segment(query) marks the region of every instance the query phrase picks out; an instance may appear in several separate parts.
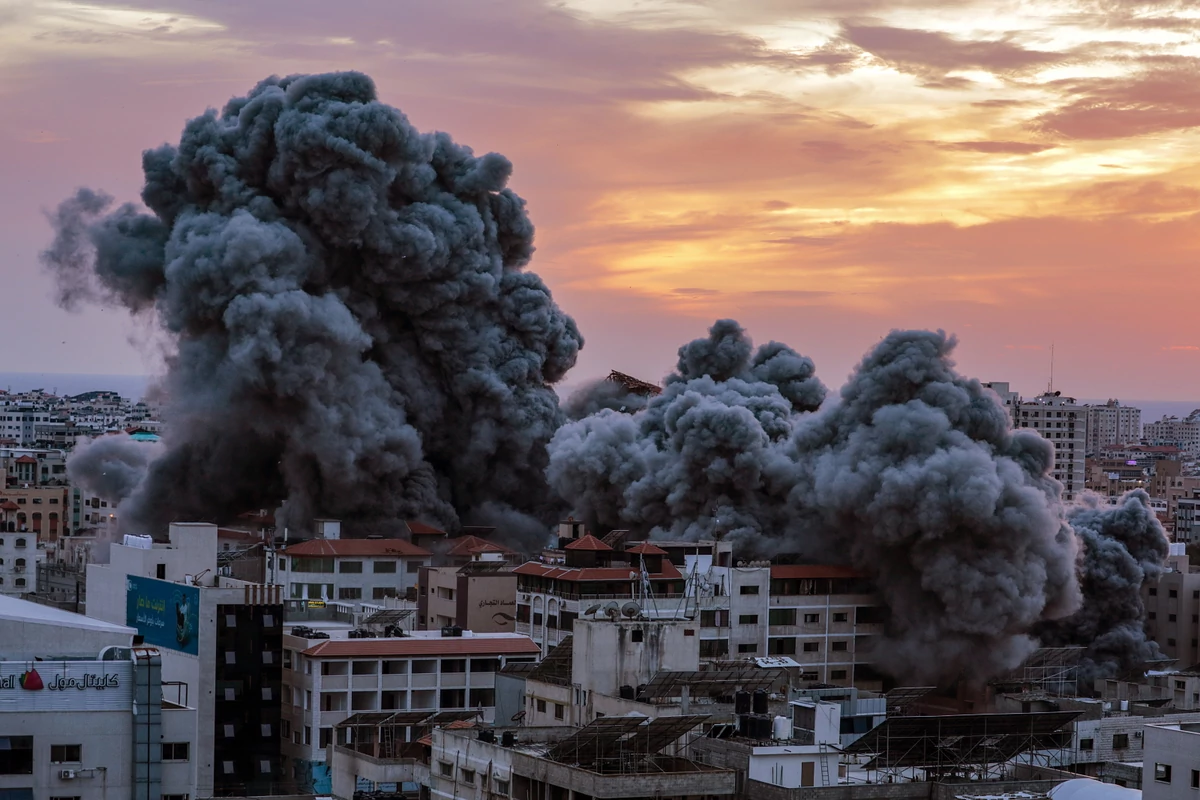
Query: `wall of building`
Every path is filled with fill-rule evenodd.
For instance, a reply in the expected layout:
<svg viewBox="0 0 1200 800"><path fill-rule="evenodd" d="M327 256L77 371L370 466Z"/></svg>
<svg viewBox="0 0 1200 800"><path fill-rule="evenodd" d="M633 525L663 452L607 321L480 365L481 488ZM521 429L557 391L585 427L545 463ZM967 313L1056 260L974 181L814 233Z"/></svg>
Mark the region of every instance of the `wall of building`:
<svg viewBox="0 0 1200 800"><path fill-rule="evenodd" d="M574 623L573 656L574 664L591 664L592 668L577 671L576 679L584 691L618 696L621 686L637 686L648 683L657 672L667 670L697 670L699 666L699 626L697 622L665 620L644 621L623 619L611 620L605 618L601 620L579 619Z"/></svg>
<svg viewBox="0 0 1200 800"><path fill-rule="evenodd" d="M1193 724L1167 726L1147 725L1144 732L1145 746L1142 788L1144 800L1190 800L1200 795L1200 725ZM1162 774L1169 769L1169 775Z"/></svg>
<svg viewBox="0 0 1200 800"><path fill-rule="evenodd" d="M478 575L457 575L457 593L456 624L466 629L478 632L514 632L515 628L517 577L510 573L494 573Z"/></svg>
<svg viewBox="0 0 1200 800"><path fill-rule="evenodd" d="M106 800L117 797L131 797L133 792L132 758L133 744L133 717L128 708L109 711L69 712L0 713L0 736L33 736L33 775L0 775L0 789L31 788L36 799L76 795L83 800ZM51 746L68 744L81 745L81 762L51 763ZM62 769L86 773L72 779L59 778Z"/></svg>

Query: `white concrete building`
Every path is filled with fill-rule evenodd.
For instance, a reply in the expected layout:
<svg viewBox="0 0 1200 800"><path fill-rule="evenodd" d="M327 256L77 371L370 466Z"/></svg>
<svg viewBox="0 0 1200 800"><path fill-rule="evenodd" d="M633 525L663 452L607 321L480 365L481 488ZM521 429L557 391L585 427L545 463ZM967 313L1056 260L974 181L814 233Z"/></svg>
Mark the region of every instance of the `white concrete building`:
<svg viewBox="0 0 1200 800"><path fill-rule="evenodd" d="M46 561L46 549L38 544L36 533L25 533L0 532L0 595L22 596L36 590L36 579L38 572L38 565Z"/></svg>
<svg viewBox="0 0 1200 800"><path fill-rule="evenodd" d="M1103 405L1086 405L1087 421L1087 439L1086 454L1090 456L1099 454L1101 450L1112 445L1140 443L1142 435L1141 409L1130 406L1122 406L1118 400L1111 399Z"/></svg>
<svg viewBox="0 0 1200 800"><path fill-rule="evenodd" d="M1063 483L1063 498L1072 501L1084 488L1086 474L1085 461L1087 438L1087 408L1076 403L1076 399L1056 393L1043 394L1033 399L1020 402L1017 423L1019 427L1034 429L1053 445L1055 458L1052 471L1053 477Z"/></svg>
<svg viewBox="0 0 1200 800"><path fill-rule="evenodd" d="M1192 800L1200 795L1200 723L1175 723L1149 724L1145 726L1142 795L1145 800Z"/></svg>
<svg viewBox="0 0 1200 800"><path fill-rule="evenodd" d="M268 557L268 581L286 586L286 594L289 599L317 599L327 601L376 601L394 597L404 597L408 590L415 587L421 567L430 564L431 552L402 539L312 539L286 548L278 554Z"/></svg>
<svg viewBox="0 0 1200 800"><path fill-rule="evenodd" d="M187 756L191 747L185 740L176 746L162 713L157 651L132 647L135 631L127 626L108 623L10 597L0 597L0 795L8 800L41 800L64 797L92 800L141 797L177 797L190 792L189 784L176 779L162 762L162 741L171 742L173 755Z"/></svg>
<svg viewBox="0 0 1200 800"><path fill-rule="evenodd" d="M334 728L355 714L367 712L477 710L481 722L492 723L495 703L495 673L508 663L536 660L538 648L528 637L510 633L477 634L463 630L460 636L443 636L441 631L417 631L402 637L355 639L333 638L315 641L288 634L284 636L284 751L302 782L308 781L314 793L328 793L330 776L326 761L327 747L334 742Z"/></svg>
<svg viewBox="0 0 1200 800"><path fill-rule="evenodd" d="M1183 456L1189 459L1200 458L1200 408L1182 419L1172 416L1165 416L1160 420L1144 425L1142 437L1146 444L1154 446L1173 446L1179 448Z"/></svg>
<svg viewBox="0 0 1200 800"><path fill-rule="evenodd" d="M280 587L246 582L217 575L218 534L216 525L201 523L171 523L168 542L154 542L148 537L128 537L123 543L110 545L109 564L87 564L88 613L91 617L135 628L145 644L159 648L162 660L162 680L171 688L170 704L191 710L190 727L177 734L194 744L189 762L181 769L188 771L192 797L276 794L288 771L280 756L283 606Z"/></svg>

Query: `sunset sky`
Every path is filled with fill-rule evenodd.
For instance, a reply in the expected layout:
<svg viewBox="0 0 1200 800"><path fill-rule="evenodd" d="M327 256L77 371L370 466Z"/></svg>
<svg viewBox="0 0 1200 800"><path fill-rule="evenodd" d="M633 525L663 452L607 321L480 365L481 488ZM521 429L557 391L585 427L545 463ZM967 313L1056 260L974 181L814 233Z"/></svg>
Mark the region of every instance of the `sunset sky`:
<svg viewBox="0 0 1200 800"><path fill-rule="evenodd" d="M736 317L758 341L780 340L813 357L823 381L837 387L863 352L894 327L944 328L959 335L961 369L986 380L1007 380L1027 396L1046 388L1052 342L1056 353L1055 387L1075 396L1200 400L1200 68L1200 3L1123 0L926 1L916 0L341 0L141 1L0 0L0 243L6 341L0 370L139 374L153 368L153 355L134 346L148 330L116 308L69 314L56 308L36 257L51 235L42 213L81 184L136 200L142 149L177 139L184 121L275 74L357 69L374 77L382 99L402 109L420 130L442 129L479 152L500 151L515 163L512 187L526 199L538 230L533 269L545 278L588 340L571 383L616 369L656 381L673 366L675 349L720 317Z"/></svg>

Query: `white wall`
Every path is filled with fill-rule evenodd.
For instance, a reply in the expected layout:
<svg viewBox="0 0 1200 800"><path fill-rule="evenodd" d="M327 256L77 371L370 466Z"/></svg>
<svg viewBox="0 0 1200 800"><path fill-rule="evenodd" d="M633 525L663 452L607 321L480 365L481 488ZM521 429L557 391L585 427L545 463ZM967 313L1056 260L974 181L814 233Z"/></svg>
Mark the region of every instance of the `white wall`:
<svg viewBox="0 0 1200 800"><path fill-rule="evenodd" d="M32 736L34 749L34 775L0 776L0 789L33 787L34 797L40 800L53 796L77 796L85 800L106 800L110 798L131 797L133 793L132 781L133 717L129 710L115 711L0 713L0 735ZM82 746L82 762L77 764L50 764L51 746L57 744L78 744ZM89 770L98 767L107 769L67 781L57 776L62 769Z"/></svg>
<svg viewBox="0 0 1200 800"><path fill-rule="evenodd" d="M801 746L792 745L776 747L756 747L750 758L749 779L786 788L809 786L819 787L836 785L838 778L838 753L834 751L822 753L817 746ZM805 762L812 764L812 782L807 784L802 781ZM823 774L821 765L822 759L827 764Z"/></svg>
<svg viewBox="0 0 1200 800"><path fill-rule="evenodd" d="M1200 789L1192 788L1192 772L1200 769L1200 725L1176 724L1165 725L1146 725L1144 732L1144 748L1142 790L1144 800L1192 800L1200 796ZM1159 763L1171 767L1170 784L1156 780L1156 767Z"/></svg>

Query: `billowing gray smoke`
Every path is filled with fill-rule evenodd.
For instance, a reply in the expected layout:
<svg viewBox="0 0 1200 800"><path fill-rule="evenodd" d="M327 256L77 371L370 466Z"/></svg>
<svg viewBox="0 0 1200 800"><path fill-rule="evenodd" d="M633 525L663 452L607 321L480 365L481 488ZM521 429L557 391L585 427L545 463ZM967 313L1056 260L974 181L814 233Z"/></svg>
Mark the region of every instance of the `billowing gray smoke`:
<svg viewBox="0 0 1200 800"><path fill-rule="evenodd" d="M1163 656L1157 644L1146 637L1144 628L1145 610L1140 590L1144 582L1161 576L1168 551L1168 538L1150 506L1148 493L1141 489L1126 494L1116 506L1101 505L1101 498L1088 493L1079 505L1070 509L1069 521L1083 543L1081 583L1084 601L1079 611L1067 618L1040 626L1035 633L1046 645L1086 647L1081 678L1088 682L1098 677L1110 677Z"/></svg>
<svg viewBox="0 0 1200 800"><path fill-rule="evenodd" d="M879 646L878 664L899 677L927 681L963 673L983 677L1020 663L1037 645L1028 632L1041 621L1072 614L1080 600L1074 567L1079 544L1064 519L1059 486L1048 474L1054 452L1047 442L1032 431L1011 431L1006 411L977 381L959 377L949 359L955 341L940 332L891 333L859 366L837 401L814 413L825 395L809 360L774 342L755 351L736 322L721 321L703 338L681 348L677 373L669 377L665 391L634 416L605 411L562 427L551 442L550 482L586 519L600 527L626 527L660 537L730 536L745 552L801 554L854 565L873 577L892 612L887 635Z"/></svg>
<svg viewBox="0 0 1200 800"><path fill-rule="evenodd" d="M222 519L283 500L282 525L304 528L315 513L366 522L414 517L453 528L460 520L498 514L517 527L545 530L559 512L544 486L545 444L563 419L551 385L571 367L583 342L573 321L558 309L540 278L523 270L533 250L533 231L522 200L505 187L512 165L499 154L477 157L444 134L419 134L399 111L378 102L372 81L358 73L266 79L250 93L187 123L179 144L145 152L143 199L151 214L84 189L51 216L58 235L42 260L55 273L64 305L88 299L119 303L135 312L152 311L177 345L165 382L170 401L165 454L150 464L121 507L125 531L156 531L172 519ZM86 477L97 467L81 455L72 471Z"/></svg>
<svg viewBox="0 0 1200 800"><path fill-rule="evenodd" d="M87 492L117 504L129 497L142 481L150 463L163 452L159 442L140 442L123 433L82 441L77 444L68 463L68 477L73 485L81 488Z"/></svg>

